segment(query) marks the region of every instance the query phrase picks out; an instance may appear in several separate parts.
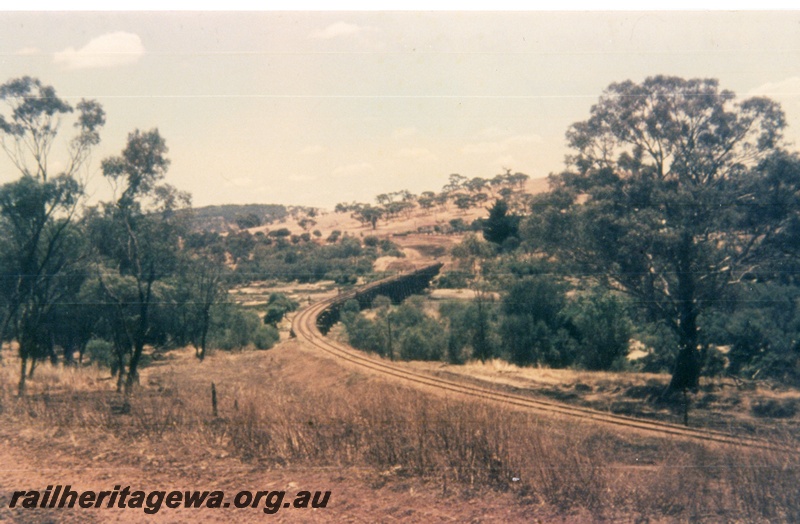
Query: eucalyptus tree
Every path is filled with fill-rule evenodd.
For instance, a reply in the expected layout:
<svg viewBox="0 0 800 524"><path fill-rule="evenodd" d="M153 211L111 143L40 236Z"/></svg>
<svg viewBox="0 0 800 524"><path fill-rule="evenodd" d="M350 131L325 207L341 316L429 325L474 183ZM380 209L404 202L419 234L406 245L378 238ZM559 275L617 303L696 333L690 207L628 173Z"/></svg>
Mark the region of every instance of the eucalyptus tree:
<svg viewBox="0 0 800 524"><path fill-rule="evenodd" d="M567 158L568 171L551 178L552 192L534 200L532 216L524 224L523 235L529 243L551 253L563 263L573 262L582 274L590 274L609 287L628 293L650 316L672 328L678 340L670 389L696 389L702 366L698 332L700 315L721 301L733 284L753 275L770 258L775 239L783 237L798 211L797 198L782 207L766 207L762 204L780 193L797 196L797 160L779 150L786 121L779 104L760 96L739 101L731 91L720 89L717 80L655 76L638 83L627 81L610 85L591 109L589 119L570 126L566 136L574 153Z"/></svg>
<svg viewBox="0 0 800 524"><path fill-rule="evenodd" d="M48 323L55 303L63 297L62 276L71 272L82 255L75 251L78 232L76 224L83 188L80 178L89 161L92 148L100 142L99 132L105 122L105 112L96 101L82 100L74 107L56 95L56 89L28 76L7 81L0 88L0 146L21 177L0 187L0 242L2 249L3 318L0 327L0 341L10 334L18 340L21 368L18 392L23 395L25 388L26 367L42 354L50 343ZM70 115L74 115L73 132L71 139L63 139L62 124Z"/></svg>
<svg viewBox="0 0 800 524"><path fill-rule="evenodd" d="M162 182L169 165L166 142L156 129L143 132L137 129L128 135L126 147L119 156L106 158L102 162L103 175L112 183L116 192L116 200L104 204L103 211L95 228L95 243L112 271L132 288L125 293L108 284L109 278L100 272L100 281L106 295L118 311L128 311L118 316L117 328L126 334L115 338L129 344L130 356L124 387L125 395L129 396L136 380L143 350L151 334L153 307L156 300L158 284L174 274L178 267L183 225L180 214L174 213L178 209L190 204L190 196Z"/></svg>

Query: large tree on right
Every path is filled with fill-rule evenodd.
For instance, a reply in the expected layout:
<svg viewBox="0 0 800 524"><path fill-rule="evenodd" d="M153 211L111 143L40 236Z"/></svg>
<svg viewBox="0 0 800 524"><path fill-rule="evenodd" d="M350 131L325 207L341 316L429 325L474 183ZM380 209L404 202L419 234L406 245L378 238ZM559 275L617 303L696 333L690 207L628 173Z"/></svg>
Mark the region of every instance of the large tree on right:
<svg viewBox="0 0 800 524"><path fill-rule="evenodd" d="M551 178L551 192L535 199L532 214L522 228L528 245L547 252L613 289L629 294L655 320L665 322L677 335L678 345L670 389L696 389L701 371L699 316L728 297L728 291L742 280L764 278L782 272L781 264L794 257L798 234L798 210L800 206L800 158L781 149L785 117L778 104L763 97L738 101L732 92L720 89L717 80L655 76L638 83L630 81L611 84L591 109L589 119L572 125L566 135L574 154L567 157L567 171Z"/></svg>

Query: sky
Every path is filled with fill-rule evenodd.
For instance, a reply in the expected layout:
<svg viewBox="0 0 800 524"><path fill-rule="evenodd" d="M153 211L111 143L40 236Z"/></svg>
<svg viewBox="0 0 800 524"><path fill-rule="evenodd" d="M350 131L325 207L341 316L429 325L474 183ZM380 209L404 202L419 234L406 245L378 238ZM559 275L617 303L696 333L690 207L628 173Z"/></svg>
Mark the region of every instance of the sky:
<svg viewBox="0 0 800 524"><path fill-rule="evenodd" d="M0 83L28 74L41 80L74 105L82 98L96 99L106 110L107 122L86 174L91 201L109 198L110 190L100 171L100 160L121 153L130 131L157 128L167 143L171 165L165 181L192 194L194 205L276 203L333 208L337 202L373 202L377 194L405 189L415 192L441 189L451 172L470 177L491 177L508 169L537 178L562 170L568 150L564 134L571 124L588 118L591 107L608 84L660 74L717 79L741 99L756 95L767 95L781 103L788 117L787 140L800 145L800 11L542 12L435 11L61 12L3 12L0 18ZM0 158L0 184L20 176L5 158ZM61 134L68 138L71 123L64 121Z"/></svg>

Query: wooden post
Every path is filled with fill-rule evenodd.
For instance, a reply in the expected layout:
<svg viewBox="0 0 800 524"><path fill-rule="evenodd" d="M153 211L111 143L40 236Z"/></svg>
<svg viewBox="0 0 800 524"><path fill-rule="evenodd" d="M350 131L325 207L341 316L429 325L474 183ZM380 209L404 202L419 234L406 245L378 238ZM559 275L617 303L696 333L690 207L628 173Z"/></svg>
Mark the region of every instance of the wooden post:
<svg viewBox="0 0 800 524"><path fill-rule="evenodd" d="M218 417L217 399L217 395L216 391L215 384L216 383L212 382L211 387L211 397L212 409L212 413L215 418Z"/></svg>

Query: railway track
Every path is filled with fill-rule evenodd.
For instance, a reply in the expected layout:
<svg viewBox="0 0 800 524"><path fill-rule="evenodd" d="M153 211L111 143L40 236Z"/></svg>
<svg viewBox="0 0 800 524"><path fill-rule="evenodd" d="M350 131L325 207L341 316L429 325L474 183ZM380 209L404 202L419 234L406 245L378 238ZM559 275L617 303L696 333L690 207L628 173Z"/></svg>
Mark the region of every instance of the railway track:
<svg viewBox="0 0 800 524"><path fill-rule="evenodd" d="M357 290L315 303L298 312L292 320L292 329L297 337L306 341L325 353L370 371L400 379L412 385L429 387L448 393L487 400L534 413L554 415L626 429L631 429L655 435L676 437L699 441L779 451L796 451L758 438L744 435L735 435L719 431L685 426L624 416L566 404L498 391L490 388L460 383L409 369L402 365L373 358L345 344L329 339L319 329L318 320L323 312L375 287L407 275L399 274L362 287Z"/></svg>

